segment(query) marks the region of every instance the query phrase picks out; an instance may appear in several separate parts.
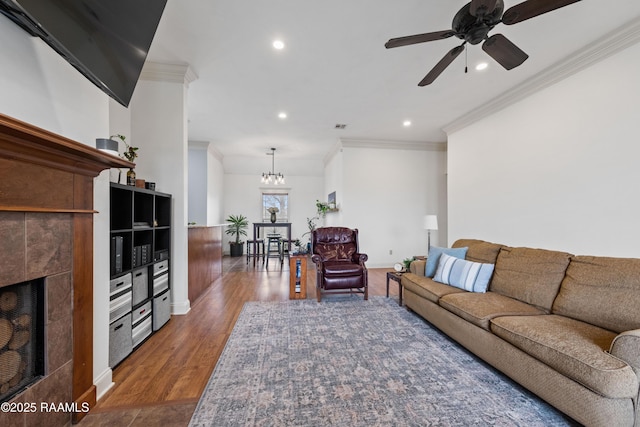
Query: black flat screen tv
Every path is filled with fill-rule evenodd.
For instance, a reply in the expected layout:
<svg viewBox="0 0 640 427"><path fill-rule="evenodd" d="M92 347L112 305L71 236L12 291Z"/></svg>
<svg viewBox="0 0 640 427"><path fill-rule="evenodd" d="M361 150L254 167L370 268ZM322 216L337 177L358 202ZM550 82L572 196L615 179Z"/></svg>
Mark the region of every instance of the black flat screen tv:
<svg viewBox="0 0 640 427"><path fill-rule="evenodd" d="M0 12L17 24L30 34L41 38L98 87L126 108L129 104L166 4L167 0L0 0Z"/></svg>

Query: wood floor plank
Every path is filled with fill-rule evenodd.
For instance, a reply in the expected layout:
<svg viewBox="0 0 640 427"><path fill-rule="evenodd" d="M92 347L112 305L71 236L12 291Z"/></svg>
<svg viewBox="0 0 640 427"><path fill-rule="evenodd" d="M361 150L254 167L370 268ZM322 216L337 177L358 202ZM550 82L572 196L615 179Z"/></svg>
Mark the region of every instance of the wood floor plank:
<svg viewBox="0 0 640 427"><path fill-rule="evenodd" d="M192 302L191 311L185 315L172 317L164 327L145 342L132 354L113 370L113 379L115 385L98 403L95 409L81 422L81 426L99 425L100 414L108 413L110 417L119 410L130 413L133 407L165 406L175 404L177 408L186 401L196 401L202 393L246 301L288 301L289 287L289 274L286 262L282 270L279 265L270 263L268 270L259 265L254 269L251 263L247 266L243 257L239 258L225 257L223 261L223 275L206 290L197 301ZM386 295L386 273L390 269L369 269L369 295ZM313 264L309 262L307 299L316 300L315 285L316 279ZM390 296L397 299L398 285L393 281L390 287Z"/></svg>

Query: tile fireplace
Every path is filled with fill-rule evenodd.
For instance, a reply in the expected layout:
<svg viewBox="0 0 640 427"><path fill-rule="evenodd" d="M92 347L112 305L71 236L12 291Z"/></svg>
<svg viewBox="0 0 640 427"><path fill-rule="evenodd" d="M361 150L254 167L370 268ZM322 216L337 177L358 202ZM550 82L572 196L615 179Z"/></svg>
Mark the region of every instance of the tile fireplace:
<svg viewBox="0 0 640 427"><path fill-rule="evenodd" d="M63 426L80 420L95 403L95 387L93 383L93 214L93 180L102 170L114 167L131 167L131 163L82 144L0 114L0 363L7 362L7 366L0 365L0 401L4 403L0 416L0 425L15 426L30 426L34 425ZM27 321L24 306L9 309L22 293L14 287L25 282L36 283L42 298L40 321L41 331L26 329L38 323L38 311ZM24 348L27 344L20 345L29 334L29 341L41 335L41 351L35 373L26 388L19 376L26 372Z"/></svg>

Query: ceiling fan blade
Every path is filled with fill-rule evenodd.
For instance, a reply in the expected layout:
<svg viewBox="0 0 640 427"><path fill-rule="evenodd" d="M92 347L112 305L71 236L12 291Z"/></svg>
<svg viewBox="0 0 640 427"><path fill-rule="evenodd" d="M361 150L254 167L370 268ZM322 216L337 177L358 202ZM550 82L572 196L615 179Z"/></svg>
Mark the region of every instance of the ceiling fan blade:
<svg viewBox="0 0 640 427"><path fill-rule="evenodd" d="M502 22L507 25L512 25L523 21L577 2L582 0L528 0L512 7L505 11L502 18Z"/></svg>
<svg viewBox="0 0 640 427"><path fill-rule="evenodd" d="M459 55L465 50L464 43L463 44L454 48L450 50L420 82L417 86L425 86L431 84L455 59Z"/></svg>
<svg viewBox="0 0 640 427"><path fill-rule="evenodd" d="M528 57L528 55L505 37L501 34L497 34L488 38L483 44L482 49L506 69L510 70L522 64Z"/></svg>
<svg viewBox="0 0 640 427"><path fill-rule="evenodd" d="M472 0L470 3L470 14L477 17L491 14L495 9L497 4L497 0Z"/></svg>
<svg viewBox="0 0 640 427"><path fill-rule="evenodd" d="M448 38L454 36L455 32L451 30L440 31L427 33L395 38L390 39L385 45L386 48L392 48L426 42L439 40Z"/></svg>

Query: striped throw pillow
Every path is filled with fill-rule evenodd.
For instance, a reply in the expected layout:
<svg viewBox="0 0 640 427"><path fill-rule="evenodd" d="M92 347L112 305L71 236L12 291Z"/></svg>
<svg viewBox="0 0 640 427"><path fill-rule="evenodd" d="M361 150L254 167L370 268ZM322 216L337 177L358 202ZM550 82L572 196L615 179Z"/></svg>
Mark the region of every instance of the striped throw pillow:
<svg viewBox="0 0 640 427"><path fill-rule="evenodd" d="M443 253L440 257L438 266L433 280L445 284L473 292L485 293L486 291L494 269L494 265L490 264L478 263L456 258Z"/></svg>

